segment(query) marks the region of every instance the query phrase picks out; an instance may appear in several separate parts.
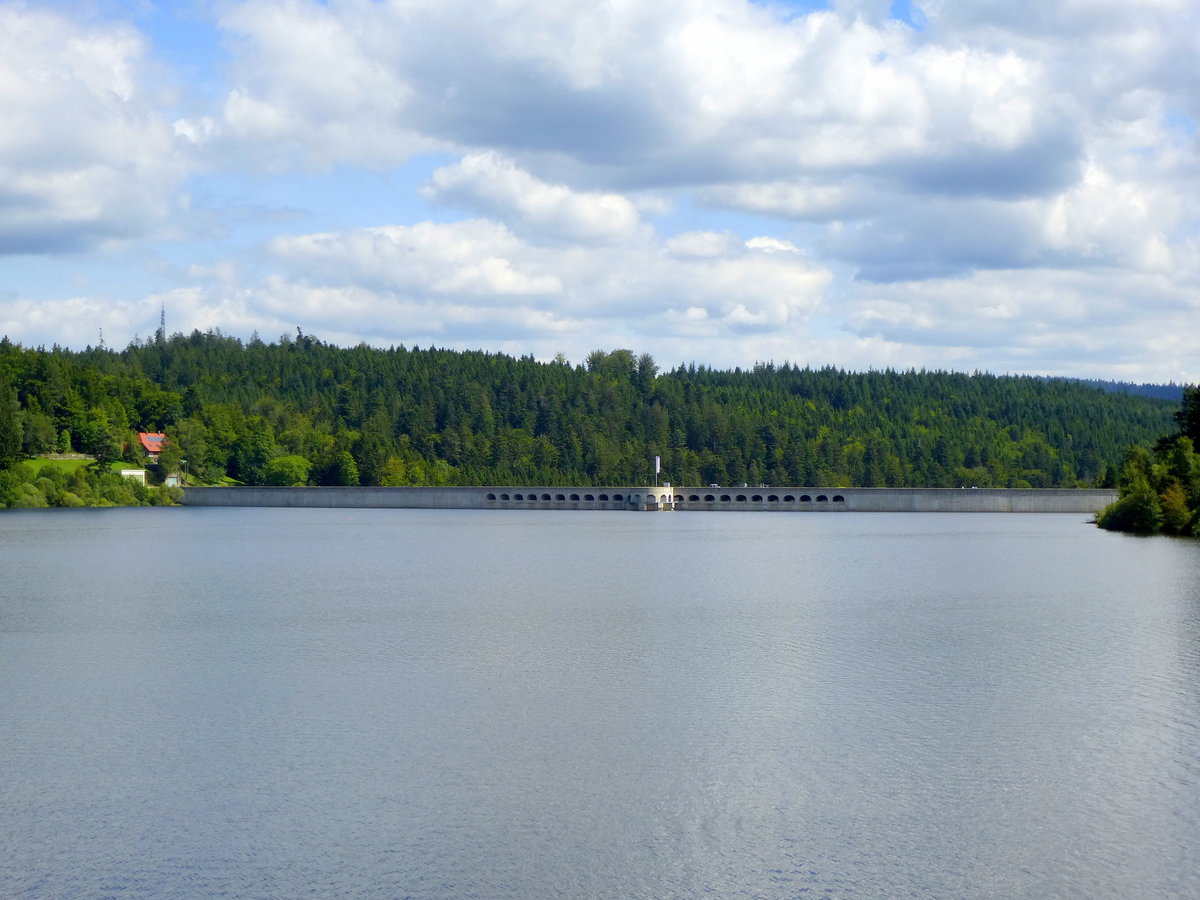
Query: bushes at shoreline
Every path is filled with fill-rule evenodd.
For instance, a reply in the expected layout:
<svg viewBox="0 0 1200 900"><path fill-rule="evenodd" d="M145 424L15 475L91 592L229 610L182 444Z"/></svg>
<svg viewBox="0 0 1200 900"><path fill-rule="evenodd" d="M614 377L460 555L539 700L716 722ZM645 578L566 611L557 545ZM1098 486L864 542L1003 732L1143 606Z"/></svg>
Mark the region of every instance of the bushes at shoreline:
<svg viewBox="0 0 1200 900"><path fill-rule="evenodd" d="M72 473L55 466L39 467L30 462L23 462L0 472L0 508L51 508L171 505L180 499L182 492L177 488L148 486L114 472L97 470L89 466L78 467Z"/></svg>

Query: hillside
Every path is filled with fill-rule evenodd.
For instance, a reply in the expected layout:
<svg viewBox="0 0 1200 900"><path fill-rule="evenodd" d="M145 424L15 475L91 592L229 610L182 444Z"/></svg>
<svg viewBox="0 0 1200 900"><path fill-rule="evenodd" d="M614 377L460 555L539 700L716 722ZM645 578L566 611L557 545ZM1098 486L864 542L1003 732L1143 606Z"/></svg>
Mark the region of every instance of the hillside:
<svg viewBox="0 0 1200 900"><path fill-rule="evenodd" d="M720 371L692 364L661 372L653 359L623 350L594 352L580 365L485 353L413 348L337 348L304 334L270 343L195 331L112 350L28 349L0 340L0 411L0 464L53 449L89 452L103 460L137 455L135 431L166 431L172 446L168 466L184 459L193 481L213 483L227 476L247 483L382 484L632 484L651 477L653 456L662 458L662 477L683 484L728 483L865 486L960 486L1057 487L1111 483L1128 445L1148 444L1171 426L1173 402L1064 380L922 371L859 373L764 363L749 370Z"/></svg>

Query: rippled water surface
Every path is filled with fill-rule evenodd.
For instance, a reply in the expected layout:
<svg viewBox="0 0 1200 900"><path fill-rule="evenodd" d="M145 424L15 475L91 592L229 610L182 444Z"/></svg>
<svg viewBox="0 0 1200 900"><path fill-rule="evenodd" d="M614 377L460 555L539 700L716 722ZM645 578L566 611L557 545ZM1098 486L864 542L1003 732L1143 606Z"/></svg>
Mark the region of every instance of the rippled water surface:
<svg viewBox="0 0 1200 900"><path fill-rule="evenodd" d="M0 896L16 898L248 897L495 898L846 897L1200 897L1200 542L1107 535L1073 515L662 513L485 511L147 509L3 512L0 521Z"/></svg>

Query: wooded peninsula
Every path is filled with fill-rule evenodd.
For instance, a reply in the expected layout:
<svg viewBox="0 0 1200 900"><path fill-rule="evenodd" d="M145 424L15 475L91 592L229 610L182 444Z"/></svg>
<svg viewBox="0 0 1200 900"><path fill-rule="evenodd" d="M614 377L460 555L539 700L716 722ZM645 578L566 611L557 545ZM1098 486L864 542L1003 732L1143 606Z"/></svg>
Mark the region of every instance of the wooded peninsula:
<svg viewBox="0 0 1200 900"><path fill-rule="evenodd" d="M123 349L24 348L4 338L0 346L0 505L19 506L170 502L152 487L177 471L193 484L363 485L556 484L582 486L649 482L655 456L661 457L662 478L680 484L749 484L906 487L1051 487L1114 486L1129 446L1149 447L1170 425L1178 401L1069 380L912 370L859 373L773 362L727 372L689 363L664 372L649 354L594 350L582 364L442 349L335 347L300 331L271 343L210 332L156 336ZM120 461L149 468L151 486L124 483L112 470ZM71 472L36 459L54 454L85 454L94 461ZM165 433L162 453L148 465L138 432Z"/></svg>
<svg viewBox="0 0 1200 900"><path fill-rule="evenodd" d="M1119 500L1098 514L1097 524L1104 529L1145 534L1165 533L1175 535L1200 536L1200 432L1200 387L1184 387L1182 403L1173 416L1177 428L1159 439L1151 449L1137 444L1128 451L1118 480Z"/></svg>

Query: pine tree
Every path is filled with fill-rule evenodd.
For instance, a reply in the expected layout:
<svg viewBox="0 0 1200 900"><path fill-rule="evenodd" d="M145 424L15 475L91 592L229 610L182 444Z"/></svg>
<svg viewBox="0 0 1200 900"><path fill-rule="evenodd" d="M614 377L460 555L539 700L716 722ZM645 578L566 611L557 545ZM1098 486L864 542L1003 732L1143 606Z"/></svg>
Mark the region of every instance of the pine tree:
<svg viewBox="0 0 1200 900"><path fill-rule="evenodd" d="M19 460L21 456L23 432L17 395L10 385L2 372L0 372L0 469L5 468Z"/></svg>

